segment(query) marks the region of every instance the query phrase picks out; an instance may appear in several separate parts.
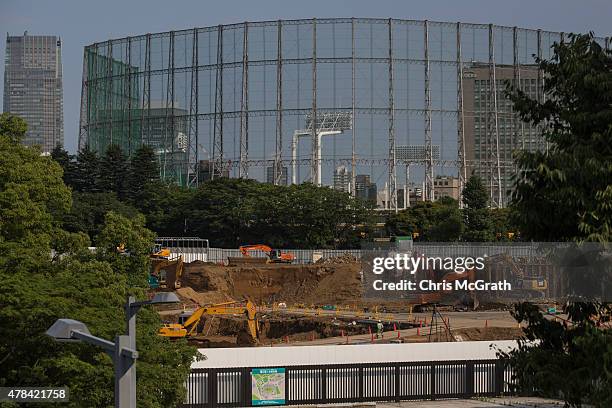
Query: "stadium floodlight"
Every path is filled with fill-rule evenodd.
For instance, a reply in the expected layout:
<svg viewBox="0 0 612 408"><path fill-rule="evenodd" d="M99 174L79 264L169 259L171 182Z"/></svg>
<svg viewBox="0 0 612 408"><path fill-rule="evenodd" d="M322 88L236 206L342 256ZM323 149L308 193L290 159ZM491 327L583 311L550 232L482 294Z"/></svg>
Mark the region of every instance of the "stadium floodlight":
<svg viewBox="0 0 612 408"><path fill-rule="evenodd" d="M397 161L400 161L416 163L421 163L425 162L429 159L427 153L427 146L423 145L404 145L400 146L396 146L395 152ZM431 145L431 160L440 160L440 145Z"/></svg>
<svg viewBox="0 0 612 408"><path fill-rule="evenodd" d="M352 129L353 121L352 112L341 111L337 112L322 112L316 115L316 120L311 113L306 116L306 128L294 131L291 149L292 149L292 184L297 184L297 174L296 170L298 137L312 137L313 133L316 133L317 141L317 148L314 152L314 161L317 169L316 180L312 180L319 186L321 185L321 137L326 136L337 135L346 130Z"/></svg>

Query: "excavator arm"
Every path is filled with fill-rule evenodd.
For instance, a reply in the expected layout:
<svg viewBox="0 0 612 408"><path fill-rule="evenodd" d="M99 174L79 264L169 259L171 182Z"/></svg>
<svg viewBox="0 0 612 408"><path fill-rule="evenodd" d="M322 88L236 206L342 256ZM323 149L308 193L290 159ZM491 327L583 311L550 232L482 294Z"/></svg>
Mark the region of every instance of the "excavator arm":
<svg viewBox="0 0 612 408"><path fill-rule="evenodd" d="M272 248L266 245L260 244L256 244L258 245L250 245L240 246L239 248L243 256L248 257L250 256L250 252L259 250L267 254L269 254L272 250Z"/></svg>
<svg viewBox="0 0 612 408"><path fill-rule="evenodd" d="M198 324L204 315L210 315L214 316L223 315L229 315L244 314L247 318L249 333L254 341L258 339L258 323L256 317L256 308L255 304L248 300L245 306L238 306L236 302L227 302L198 308L182 325L172 325L172 327L176 327L185 331L185 336L192 336L197 334L197 330ZM164 335L163 327L159 334Z"/></svg>

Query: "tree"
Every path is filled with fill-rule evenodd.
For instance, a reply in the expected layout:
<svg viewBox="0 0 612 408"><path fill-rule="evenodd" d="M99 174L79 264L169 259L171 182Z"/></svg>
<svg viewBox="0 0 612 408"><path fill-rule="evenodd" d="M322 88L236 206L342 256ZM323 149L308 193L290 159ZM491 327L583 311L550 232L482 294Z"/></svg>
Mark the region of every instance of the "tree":
<svg viewBox="0 0 612 408"><path fill-rule="evenodd" d="M49 257L49 249L60 230L60 223L53 215L62 213L70 209L70 190L63 184L61 167L49 157L42 156L37 148L28 148L21 145L20 141L25 131L25 123L16 116L4 114L0 117L0 157L0 255L0 268L4 268L17 270L21 268L31 270Z"/></svg>
<svg viewBox="0 0 612 408"><path fill-rule="evenodd" d="M6 112L0 115L0 135L7 138L10 142L17 143L21 143L25 136L27 129L27 123L17 116Z"/></svg>
<svg viewBox="0 0 612 408"><path fill-rule="evenodd" d="M357 224L367 224L371 213L368 204L327 187L317 187L311 184L280 186L239 179L218 179L204 183L195 191L176 191L165 197L160 194L159 211L153 216L148 212L148 226L163 220L157 232L167 235L184 235L212 237L211 245L230 247L251 243L264 243L281 248L343 248L356 245L358 234L353 226Z"/></svg>
<svg viewBox="0 0 612 408"><path fill-rule="evenodd" d="M18 133L2 130L0 139L0 283L0 386L69 386L71 393L69 407L105 407L113 404L113 369L110 357L98 348L84 344L59 344L44 334L56 319L68 317L83 321L94 335L109 339L124 331L124 303L129 293L145 299L147 283L147 255L154 235L143 227L144 217L136 216L128 219L112 212L107 215L98 238L99 251L94 254L88 250L89 241L84 234L72 234L61 229L61 218L70 208L70 190L63 184L61 166L49 157L42 156L37 148L20 146ZM173 407L184 401L184 383L197 350L183 342L170 342L157 335L161 317L153 310L142 310L138 317L138 347L139 351L137 396L140 407ZM17 118L3 115L0 128L24 128ZM119 256L113 246L119 242L126 243L131 256ZM62 256L50 256L54 250Z"/></svg>
<svg viewBox="0 0 612 408"><path fill-rule="evenodd" d="M154 151L150 146L143 145L134 153L130 161L130 173L128 183L128 190L127 195L133 202L137 204L142 202L149 197L145 193L147 184L159 182L159 171L157 163L157 159Z"/></svg>
<svg viewBox="0 0 612 408"><path fill-rule="evenodd" d="M602 48L591 35L570 35L569 42L553 45L554 55L550 61L542 60L536 61L545 76L544 91L548 96L544 101L534 100L518 89L509 88L509 95L522 119L541 128L541 135L548 147L546 151L529 152L525 151L519 153L517 159L519 170L511 205L515 208L516 221L523 236L528 239L544 241L557 241L580 240L610 242L612 234L612 111L612 53Z"/></svg>
<svg viewBox="0 0 612 408"><path fill-rule="evenodd" d="M121 148L117 145L110 145L106 151L100 162L100 186L103 192L114 192L121 201L127 198L129 174L129 164Z"/></svg>
<svg viewBox="0 0 612 408"><path fill-rule="evenodd" d="M569 42L553 45L553 57L549 61L537 59L537 63L546 79L544 89L547 97L542 101L532 99L520 90L509 87L509 95L522 119L540 127L542 137L548 146L545 151L517 153L517 161L519 169L511 202L512 212L523 236L529 240L552 241L591 241L610 242L612 228L612 117L612 52L603 49L590 35L569 35ZM536 306L526 303L517 305L514 315L519 322L526 321L525 338L532 343L522 341L515 352L501 354L512 367L519 390L535 390L543 395L563 398L567 405L580 406L587 404L598 407L612 406L612 335L610 327L596 326L604 322L595 318L611 314L609 304L575 302L565 305L564 310L569 316L568 321L563 324L545 319ZM609 285L608 279L597 276L598 284ZM589 254L589 262L602 254Z"/></svg>
<svg viewBox="0 0 612 408"><path fill-rule="evenodd" d="M548 397L561 398L569 405L579 407L585 404L596 407L612 407L612 369L612 329L597 327L601 322L599 318L611 312L609 305L589 303L573 303L567 305L568 320L563 322L547 319L543 316L538 306L527 303L517 304L512 314L516 320L526 324L524 338L520 340L518 348L508 352L497 353L513 367L516 380L515 391L533 393Z"/></svg>
<svg viewBox="0 0 612 408"><path fill-rule="evenodd" d="M70 211L64 214L62 218L63 228L70 232L83 232L87 234L92 241L101 231L104 224L106 214L111 211L130 219L135 217L139 214L137 209L126 203L119 201L114 193L89 193L73 192L72 197L72 206Z"/></svg>
<svg viewBox="0 0 612 408"><path fill-rule="evenodd" d="M457 201L449 197L445 197L436 202L417 202L411 207L396 214L390 215L386 223L387 230L390 235L403 236L412 236L415 232L419 235L414 237L420 241L441 242L446 242L457 241L460 237L463 231L463 223Z"/></svg>
<svg viewBox="0 0 612 408"><path fill-rule="evenodd" d="M468 241L474 241L481 242L492 241L494 237L491 230L492 225L490 213L488 206L488 195L480 177L473 175L468 179L462 193L464 202L466 207L463 212L465 223L465 231L463 235L463 240Z"/></svg>
<svg viewBox="0 0 612 408"><path fill-rule="evenodd" d="M83 149L78 152L77 157L74 184L74 190L79 192L92 193L101 192L101 185L100 161L98 155L86 145Z"/></svg>
<svg viewBox="0 0 612 408"><path fill-rule="evenodd" d="M67 152L62 146L58 144L51 152L51 158L57 162L62 168L63 172L63 180L66 185L70 187L75 188L76 165L75 157Z"/></svg>

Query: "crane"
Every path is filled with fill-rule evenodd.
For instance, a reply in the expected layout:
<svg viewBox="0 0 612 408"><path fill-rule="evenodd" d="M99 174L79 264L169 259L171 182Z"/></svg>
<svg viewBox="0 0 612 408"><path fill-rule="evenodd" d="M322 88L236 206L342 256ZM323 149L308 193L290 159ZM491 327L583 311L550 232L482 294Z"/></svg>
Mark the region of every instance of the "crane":
<svg viewBox="0 0 612 408"><path fill-rule="evenodd" d="M243 305L238 302L228 302L203 306L194 311L190 316L186 316L177 323L164 324L157 333L161 336L173 339L197 336L199 323L203 316L234 315L243 315L247 318L248 330L252 340L256 342L258 338L258 323L256 315L256 307L254 303L249 300Z"/></svg>

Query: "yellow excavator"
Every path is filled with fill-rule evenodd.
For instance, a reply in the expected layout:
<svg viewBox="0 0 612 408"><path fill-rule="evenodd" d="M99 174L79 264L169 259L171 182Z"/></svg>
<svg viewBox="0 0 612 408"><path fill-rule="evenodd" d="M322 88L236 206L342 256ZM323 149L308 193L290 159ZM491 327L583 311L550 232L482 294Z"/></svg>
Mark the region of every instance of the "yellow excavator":
<svg viewBox="0 0 612 408"><path fill-rule="evenodd" d="M255 304L249 300L245 302L228 302L200 307L191 314L180 316L178 323L173 323L165 324L160 329L158 335L173 339L191 337L198 334L198 328L200 320L205 316L234 315L243 315L247 318L248 332L253 343L257 342L259 331Z"/></svg>
<svg viewBox="0 0 612 408"><path fill-rule="evenodd" d="M531 276L526 274L524 270L517 263L512 256L506 253L502 253L485 258L485 262L488 268L492 269L496 265L503 274L505 270L504 266L507 266L512 278L515 282L516 288L515 292L530 297L542 298L546 295L548 287L548 282L545 276ZM491 280L498 280L495 278Z"/></svg>
<svg viewBox="0 0 612 408"><path fill-rule="evenodd" d="M161 247L162 246L157 243L149 256L150 262L149 285L152 289L162 288L167 289L179 289L182 285L182 278L184 270L184 264L182 256L172 257L170 249Z"/></svg>

